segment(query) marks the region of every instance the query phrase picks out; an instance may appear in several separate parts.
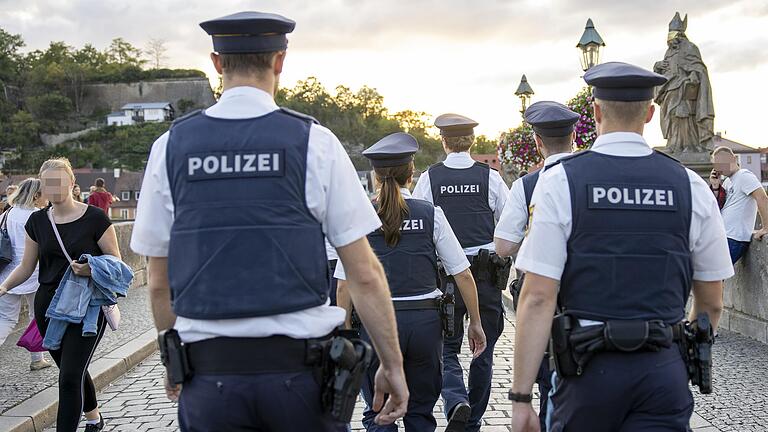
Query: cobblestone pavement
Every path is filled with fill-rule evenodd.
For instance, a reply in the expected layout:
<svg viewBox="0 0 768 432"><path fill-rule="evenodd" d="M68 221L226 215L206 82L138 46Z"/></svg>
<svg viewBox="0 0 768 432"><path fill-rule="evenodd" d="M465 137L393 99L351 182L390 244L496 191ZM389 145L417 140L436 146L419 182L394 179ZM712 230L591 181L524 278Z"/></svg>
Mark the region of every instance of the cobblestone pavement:
<svg viewBox="0 0 768 432"><path fill-rule="evenodd" d="M696 398L696 411L690 423L695 432L732 431L768 431L768 415L766 411L768 392L764 387L768 382L768 365L764 364L768 356L768 346L729 332L723 332L715 347L716 364L715 385L716 394L703 396L694 391ZM159 356L155 353L123 377L105 389L99 396L103 413L110 431L177 431L176 406L165 398L161 384L162 368L159 363ZM507 431L511 413L511 404L506 398L506 391L511 384L512 372L514 329L514 319L512 315L496 348L493 390L488 410L484 418L483 432L498 432ZM363 407L362 402L358 402L352 425L353 431L363 431L360 420ZM442 411L442 405L439 401L435 411L438 422L438 430L442 430L446 423ZM466 367L470 357L464 355L463 360ZM534 406L538 407L538 400L534 400Z"/></svg>
<svg viewBox="0 0 768 432"><path fill-rule="evenodd" d="M58 375L58 370L55 366L44 370L31 372L29 368L30 357L27 351L15 345L28 323L24 314L23 321L0 348L0 413L4 412L37 393L57 383ZM120 300L120 307L122 314L121 328L116 332L107 329L105 334L94 356L95 360L125 344L153 327L153 323L150 315L148 289L142 287L129 290L128 297ZM50 357L47 353L45 358L52 362Z"/></svg>

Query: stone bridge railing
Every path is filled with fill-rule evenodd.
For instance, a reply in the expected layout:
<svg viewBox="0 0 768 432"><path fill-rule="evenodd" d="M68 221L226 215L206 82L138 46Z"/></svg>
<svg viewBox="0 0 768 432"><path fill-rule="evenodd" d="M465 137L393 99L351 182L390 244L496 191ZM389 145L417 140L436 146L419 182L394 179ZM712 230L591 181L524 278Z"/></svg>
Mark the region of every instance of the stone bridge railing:
<svg viewBox="0 0 768 432"><path fill-rule="evenodd" d="M146 285L147 281L147 258L136 254L130 248L130 239L133 227L133 222L123 222L121 223L115 223L115 227L119 246L123 261L133 269L134 273L133 287L138 287Z"/></svg>
<svg viewBox="0 0 768 432"><path fill-rule="evenodd" d="M728 329L758 340L764 343L768 343L768 237L760 241L752 241L749 249L745 255L735 266L735 276L725 282L724 300L725 310L720 323L720 328Z"/></svg>

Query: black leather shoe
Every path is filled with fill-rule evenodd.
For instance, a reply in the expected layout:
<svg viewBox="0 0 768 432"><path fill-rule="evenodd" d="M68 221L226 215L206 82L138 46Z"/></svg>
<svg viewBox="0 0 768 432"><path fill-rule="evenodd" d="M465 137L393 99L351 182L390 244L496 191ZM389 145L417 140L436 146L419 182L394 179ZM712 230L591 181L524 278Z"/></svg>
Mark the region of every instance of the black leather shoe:
<svg viewBox="0 0 768 432"><path fill-rule="evenodd" d="M466 403L458 403L453 409L450 416L445 432L465 432L466 425L469 420L471 412L470 406Z"/></svg>
<svg viewBox="0 0 768 432"><path fill-rule="evenodd" d="M99 423L95 424L86 424L84 432L98 432L103 430L105 425L103 418L100 413L100 418Z"/></svg>

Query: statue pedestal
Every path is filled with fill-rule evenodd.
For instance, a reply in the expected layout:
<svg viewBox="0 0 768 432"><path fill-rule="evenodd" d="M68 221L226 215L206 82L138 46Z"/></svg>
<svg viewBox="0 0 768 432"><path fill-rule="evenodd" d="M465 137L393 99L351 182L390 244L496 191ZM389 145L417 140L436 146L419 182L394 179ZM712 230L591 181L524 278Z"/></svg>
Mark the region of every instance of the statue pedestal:
<svg viewBox="0 0 768 432"><path fill-rule="evenodd" d="M690 152L686 151L680 152L668 152L665 146L657 149L675 158L688 168L695 172L705 179L708 179L713 167L711 160L711 156L709 152Z"/></svg>

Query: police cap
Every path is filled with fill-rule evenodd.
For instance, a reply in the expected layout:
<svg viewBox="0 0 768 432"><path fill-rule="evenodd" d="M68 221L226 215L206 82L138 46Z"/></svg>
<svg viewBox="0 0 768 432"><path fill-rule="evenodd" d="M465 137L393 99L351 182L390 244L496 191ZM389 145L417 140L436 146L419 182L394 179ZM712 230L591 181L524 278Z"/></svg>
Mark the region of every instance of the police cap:
<svg viewBox="0 0 768 432"><path fill-rule="evenodd" d="M286 34L292 32L295 27L294 21L277 14L245 11L200 23L202 29L212 36L214 51L227 54L238 54L271 52L285 50L287 46Z"/></svg>
<svg viewBox="0 0 768 432"><path fill-rule="evenodd" d="M580 115L574 112L564 105L553 101L541 101L533 104L527 108L524 114L525 121L531 125L536 134L546 137L561 137L566 136L573 132L575 123L580 119Z"/></svg>
<svg viewBox="0 0 768 432"><path fill-rule="evenodd" d="M594 98L612 101L641 101L654 99L654 87L667 82L667 77L630 64L619 62L610 62L597 65L589 69L584 76L585 82L593 87Z"/></svg>
<svg viewBox="0 0 768 432"><path fill-rule="evenodd" d="M413 155L417 152L419 148L417 140L409 134L402 132L398 132L386 136L361 153L372 162L373 167L390 167L408 164L413 160Z"/></svg>
<svg viewBox="0 0 768 432"><path fill-rule="evenodd" d="M474 131L472 130L479 124L475 121L465 116L449 113L447 114L443 114L437 117L434 123L435 126L439 128L442 136L447 137L456 137L473 135Z"/></svg>

